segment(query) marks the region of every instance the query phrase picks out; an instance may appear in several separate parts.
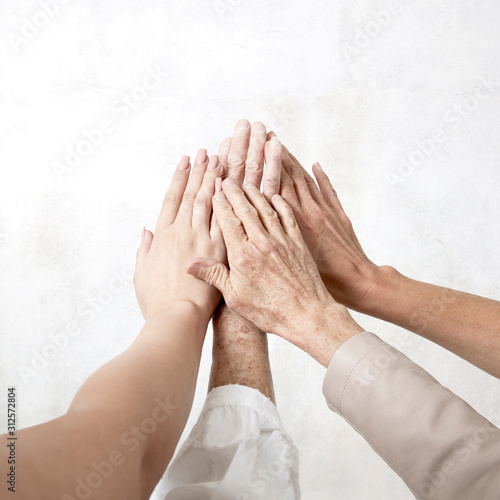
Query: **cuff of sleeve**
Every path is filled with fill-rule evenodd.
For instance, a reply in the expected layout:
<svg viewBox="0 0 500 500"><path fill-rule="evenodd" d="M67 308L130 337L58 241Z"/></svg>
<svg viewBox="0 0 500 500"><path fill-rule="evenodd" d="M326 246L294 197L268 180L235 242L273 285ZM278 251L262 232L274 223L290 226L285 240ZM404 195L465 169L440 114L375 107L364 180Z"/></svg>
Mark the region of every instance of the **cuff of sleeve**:
<svg viewBox="0 0 500 500"><path fill-rule="evenodd" d="M342 345L335 353L330 363L325 376L323 386L323 393L330 409L342 415L342 405L344 394L350 378L357 365L371 352L387 344L378 337L372 333L364 332L354 336Z"/></svg>

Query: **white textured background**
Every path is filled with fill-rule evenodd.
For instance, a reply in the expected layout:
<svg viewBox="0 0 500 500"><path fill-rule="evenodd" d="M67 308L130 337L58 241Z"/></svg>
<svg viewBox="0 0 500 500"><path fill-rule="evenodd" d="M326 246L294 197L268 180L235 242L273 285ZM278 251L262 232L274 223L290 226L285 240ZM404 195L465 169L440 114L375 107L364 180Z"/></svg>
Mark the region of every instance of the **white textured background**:
<svg viewBox="0 0 500 500"><path fill-rule="evenodd" d="M499 299L498 277L500 150L500 89L497 84L480 103L472 97L484 78L500 82L500 4L493 0L391 1L345 0L330 1L152 0L67 1L48 17L42 13L43 2L0 0L0 357L0 388L17 385L22 427L49 420L64 413L79 386L90 373L129 345L142 325L130 278L143 224L153 228L162 197L180 156L206 146L212 154L240 117L262 121L273 129L307 167L319 160L329 172L369 256L377 263L392 265L409 276ZM304 500L404 499L411 497L402 482L349 426L327 409L320 390L324 370L304 354L273 337L271 346L278 405L285 425L301 452L301 481ZM500 425L500 382L444 350L415 336L402 350L495 423ZM58 176L53 165L65 162L68 148L74 148L106 118L114 129L81 162ZM23 379L18 367L31 367L34 356L74 322L80 332L48 362ZM204 400L210 363L210 331L200 370L199 388L187 429L191 428ZM360 323L398 347L399 328L356 315ZM146 93L137 88L150 71L159 71L160 85ZM109 288L115 272L129 277L127 287L112 293ZM0 433L5 427L5 396L1 396ZM440 127L446 140L439 144L429 142ZM426 142L432 153L419 155L417 141ZM398 13L383 17L376 14L394 5ZM123 104L130 93L143 100Z"/></svg>

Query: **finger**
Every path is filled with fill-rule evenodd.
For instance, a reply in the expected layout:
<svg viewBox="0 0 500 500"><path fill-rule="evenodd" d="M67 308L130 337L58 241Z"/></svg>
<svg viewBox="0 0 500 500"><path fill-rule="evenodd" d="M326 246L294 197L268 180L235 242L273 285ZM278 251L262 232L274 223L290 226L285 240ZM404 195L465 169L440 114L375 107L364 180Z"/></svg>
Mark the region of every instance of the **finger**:
<svg viewBox="0 0 500 500"><path fill-rule="evenodd" d="M311 193L303 175L301 171L289 155L285 152L283 156L282 164L284 169L289 176L293 183L297 199L301 205L308 201L312 198Z"/></svg>
<svg viewBox="0 0 500 500"><path fill-rule="evenodd" d="M220 172L220 165L218 155L211 155L203 180L202 185L196 197L193 209L192 223L192 227L201 232L208 234L210 229L210 220L212 213L212 200L215 190L215 182Z"/></svg>
<svg viewBox="0 0 500 500"><path fill-rule="evenodd" d="M152 232L143 227L141 238L141 244L137 252L136 265L140 265L149 252L154 236Z"/></svg>
<svg viewBox="0 0 500 500"><path fill-rule="evenodd" d="M336 192L333 187L326 172L322 168L318 162L313 165L313 173L318 183L321 194L328 205L335 210L345 213Z"/></svg>
<svg viewBox="0 0 500 500"><path fill-rule="evenodd" d="M274 194L278 194L280 187L280 180L282 165L282 145L277 137L273 137L270 141L266 143L265 152L266 165L264 174L263 191L265 197L270 200Z"/></svg>
<svg viewBox="0 0 500 500"><path fill-rule="evenodd" d="M268 233L278 236L284 233L280 223L277 213L257 187L253 185L245 185L244 190L248 199L257 211L262 224Z"/></svg>
<svg viewBox="0 0 500 500"><path fill-rule="evenodd" d="M293 207L298 207L299 205L298 199L295 190L294 184L291 178L282 166L280 182L280 193L287 203L288 203Z"/></svg>
<svg viewBox="0 0 500 500"><path fill-rule="evenodd" d="M264 166L264 150L267 138L266 129L262 122L257 122L252 125L249 145L245 168L245 176L244 180L245 184L252 184L259 188L261 183Z"/></svg>
<svg viewBox="0 0 500 500"><path fill-rule="evenodd" d="M212 241L223 241L223 235L220 227L216 218L215 213L213 213L211 218L210 225L210 237Z"/></svg>
<svg viewBox="0 0 500 500"><path fill-rule="evenodd" d="M166 226L173 223L177 215L185 189L189 179L190 167L189 157L184 155L174 173L169 187L163 201L162 208L158 217L157 228L161 225Z"/></svg>
<svg viewBox="0 0 500 500"><path fill-rule="evenodd" d="M280 219L281 225L285 233L292 238L296 239L303 240L302 235L292 209L280 195L277 194L273 196L272 201L273 206L278 214Z"/></svg>
<svg viewBox="0 0 500 500"><path fill-rule="evenodd" d="M251 132L250 124L247 119L242 119L237 124L234 131L227 159L227 177L234 179L237 185L241 186L243 183L245 172L245 166L248 150Z"/></svg>
<svg viewBox="0 0 500 500"><path fill-rule="evenodd" d="M179 210L178 215L191 222L194 202L197 196L202 184L208 161L207 152L205 149L200 149L195 160L190 178L184 193Z"/></svg>
<svg viewBox="0 0 500 500"><path fill-rule="evenodd" d="M218 154L221 167L222 170L221 175L224 179L227 175L227 160L231 145L232 138L230 137L224 140L219 147Z"/></svg>
<svg viewBox="0 0 500 500"><path fill-rule="evenodd" d="M284 162L294 171L303 177L312 197L318 203L323 199L317 185L313 178L287 148L283 145L283 152Z"/></svg>
<svg viewBox="0 0 500 500"><path fill-rule="evenodd" d="M222 232L228 252L236 246L247 241L247 236L239 219L235 214L231 205L227 199L223 190L215 193L213 200L213 209L217 219L217 222Z"/></svg>
<svg viewBox="0 0 500 500"><path fill-rule="evenodd" d="M225 297L231 294L230 275L229 270L223 263L211 259L197 258L188 263L187 268L187 273L193 276L203 280L210 285L216 287Z"/></svg>
<svg viewBox="0 0 500 500"><path fill-rule="evenodd" d="M222 232L218 223L217 218L214 211L212 209L212 213L210 225L210 235L211 239L216 239L222 236ZM215 182L215 193L222 192L222 178L218 177Z"/></svg>
<svg viewBox="0 0 500 500"><path fill-rule="evenodd" d="M226 179L222 184L224 194L231 205L235 215L240 221L248 238L254 238L258 237L264 233L264 228L260 219L257 211L247 198L241 188L237 186L233 179Z"/></svg>

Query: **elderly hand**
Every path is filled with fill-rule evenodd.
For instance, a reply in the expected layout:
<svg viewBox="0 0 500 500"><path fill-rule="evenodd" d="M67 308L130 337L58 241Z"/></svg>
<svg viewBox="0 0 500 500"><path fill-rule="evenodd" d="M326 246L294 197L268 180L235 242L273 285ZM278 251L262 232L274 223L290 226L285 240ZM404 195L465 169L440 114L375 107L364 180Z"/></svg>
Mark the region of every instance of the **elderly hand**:
<svg viewBox="0 0 500 500"><path fill-rule="evenodd" d="M217 224L211 224L212 208L212 199L215 189L215 181L221 171L217 155L212 156L209 161L205 150L200 150L190 176L190 167L189 157L184 156L174 173L170 186L166 194L158 220L155 235L149 231L144 231L142 243L138 251L134 281L138 302L145 318L160 314L180 302L189 302L198 307L200 313L208 320L213 313L220 299L220 293L214 288L186 274L185 269L186 263L195 257L202 257L224 260L226 253L222 234Z"/></svg>
<svg viewBox="0 0 500 500"><path fill-rule="evenodd" d="M313 259L303 239L291 208L278 194L272 197L272 207L254 184L248 184L243 190L231 179L226 179L222 185L223 189L215 194L213 202L214 211L223 234L228 253L229 269L221 262L215 259L197 258L188 264L188 273L216 287L221 291L228 306L263 330L281 336L309 353L326 367L333 354L342 343L356 333L363 331L349 315L346 308L336 303L325 288Z"/></svg>
<svg viewBox="0 0 500 500"><path fill-rule="evenodd" d="M385 267L380 267L371 262L364 252L353 229L352 223L345 213L327 175L317 162L313 167L313 172L316 178L318 185L287 148L283 147L283 170L281 176L281 195L292 208L304 238L314 258L326 287L335 299L347 307L357 310L366 310L371 293L382 278ZM274 137L272 131L268 137Z"/></svg>
<svg viewBox="0 0 500 500"><path fill-rule="evenodd" d="M280 189L280 176L282 168L282 149L280 141L274 135L268 139L266 129L262 122L255 122L251 126L247 119L241 119L236 125L232 137L226 139L221 143L218 154L222 168L222 178L232 178L238 186L251 184L259 188L262 181L262 190L268 201L274 194L278 194Z"/></svg>

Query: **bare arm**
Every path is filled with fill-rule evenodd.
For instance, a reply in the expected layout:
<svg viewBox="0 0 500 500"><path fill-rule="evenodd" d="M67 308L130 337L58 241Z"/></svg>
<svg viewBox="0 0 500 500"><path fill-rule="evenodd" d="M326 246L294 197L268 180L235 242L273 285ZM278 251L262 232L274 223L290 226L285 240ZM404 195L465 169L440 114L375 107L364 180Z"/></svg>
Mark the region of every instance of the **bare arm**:
<svg viewBox="0 0 500 500"><path fill-rule="evenodd" d="M420 335L438 344L491 374L500 378L500 302L474 295L414 280L406 277L393 268L387 267L380 270L380 277L364 301L360 302L358 310L395 324Z"/></svg>
<svg viewBox="0 0 500 500"><path fill-rule="evenodd" d="M185 266L188 260L201 252L208 257L225 259L225 250L220 229L210 227L211 203L215 180L220 171L217 157L212 157L207 168L206 153L200 156L190 177L189 159L184 157L175 173L161 212L155 235L146 230L137 257L135 284L138 300L146 321L137 338L127 350L104 365L88 378L77 393L66 414L52 421L18 432L18 499L59 499L72 500L79 498L106 499L112 498L135 499L148 498L172 457L191 408L203 341L209 320L220 298L218 291L185 273ZM3 445L0 452L1 471L7 462Z"/></svg>
<svg viewBox="0 0 500 500"><path fill-rule="evenodd" d="M496 377L500 377L500 302L410 279L388 266L377 266L367 258L325 172L316 164L313 169L318 185L288 150L284 148L281 194L292 207L306 241L314 257L328 290L336 300L350 308L393 323L416 333L442 346Z"/></svg>

